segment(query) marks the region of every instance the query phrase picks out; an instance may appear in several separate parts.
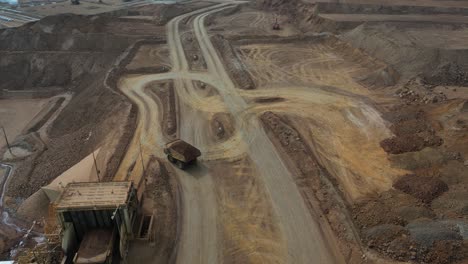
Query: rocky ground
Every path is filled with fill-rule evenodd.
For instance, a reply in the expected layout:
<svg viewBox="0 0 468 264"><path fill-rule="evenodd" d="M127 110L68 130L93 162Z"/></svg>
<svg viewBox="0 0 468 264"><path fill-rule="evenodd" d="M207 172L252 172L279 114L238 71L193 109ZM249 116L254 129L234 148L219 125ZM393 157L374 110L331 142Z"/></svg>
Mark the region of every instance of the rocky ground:
<svg viewBox="0 0 468 264"><path fill-rule="evenodd" d="M12 145L23 151L27 150L27 155L11 157L2 160L15 165L14 176L9 183L5 198L5 204L13 215L25 199L35 194L38 211L43 207L38 204L42 201L41 195L37 193L40 188L48 184L59 175L98 148L102 150L97 158L100 162L101 178L105 180L112 180L135 129L137 116L136 109L115 87L120 75L126 73L164 72L170 69L165 62L148 68L143 59L131 61L138 52L152 52L144 48L164 44L164 36L154 36L155 32L164 32L164 25L171 17L196 7L176 6L171 8L156 6L152 8L125 10L123 14L117 13L89 16L66 14L47 17L36 23L32 23L16 28L1 29L0 60L0 76L5 79L0 88L0 97L9 100L19 95L42 98L65 93L73 96L62 109L59 104L23 130L23 135L11 141ZM13 245L20 234L13 233L6 228L2 237L2 251ZM138 19L144 15L155 17L158 21ZM46 131L45 137L38 136L39 129ZM167 10L164 16L160 15L160 10ZM47 122L51 116L55 116L53 122ZM37 212L38 217L45 212Z"/></svg>
<svg viewBox="0 0 468 264"><path fill-rule="evenodd" d="M401 261L414 261L420 263L464 263L467 259L468 246L465 230L468 222L465 212L468 200L461 193L467 190L468 171L467 162L468 153L466 120L468 116L465 109L468 92L466 77L468 69L464 55L467 47L458 41L464 36L456 33L465 30L463 25L445 27L440 32L436 20L431 24L419 24L411 22L364 24L347 24L323 19L306 10L316 8L326 13L383 13L387 9L396 11L399 7L374 4L364 10L359 9L359 5L315 5L304 2L258 1L262 7L284 14L297 14L295 22L304 30L339 32L338 38L365 53L390 65L401 78L398 82L383 87L378 85L368 86L373 91L371 97L374 104L378 106L392 135L379 142L394 167L405 169L406 173L393 179L391 188L355 200L348 205L355 226L364 245L371 251L377 251L390 258ZM454 37L446 39L445 43L422 41L432 32L433 36L440 34ZM443 11L415 8L410 13L432 14ZM305 6L301 11L291 9L295 5ZM456 12L462 13L467 11L462 8ZM412 8L407 6L400 10Z"/></svg>
<svg viewBox="0 0 468 264"><path fill-rule="evenodd" d="M181 116L197 129L191 136L207 140L207 146L215 149L217 157L201 167L215 176L208 187L196 185L199 191L208 188L215 200L209 202L218 213L219 236L223 238L220 254L229 263L272 261L282 262L288 258L279 224L270 203L269 193L252 157L240 155L223 160L226 150L213 148L218 144L226 144L232 153L244 147L232 139L238 136L236 128L246 126L233 121L258 117L265 131L292 175L292 179L307 207L317 218L325 236L337 237L337 247L349 263L391 263L397 261L424 263L465 263L468 259L468 75L468 30L460 17L441 22L437 15L462 16L468 14L464 1L450 1L451 9L443 5L448 1L399 1L395 3L372 1L341 3L317 3L313 1L258 0L244 5L226 9L206 19L212 42L241 95L249 105L240 119L230 113L217 111L222 97L215 87L201 81L192 81L189 92L197 95L197 106L171 81L154 81L143 89L159 111L161 124L149 124L162 130L165 139L180 137ZM6 161L15 165L15 175L9 183L5 202L12 214L29 197L39 197L37 190L100 147L103 180L111 180L120 165L138 123L137 108L117 88L121 76L164 73L172 70L164 26L173 17L211 4L201 1L191 5L154 5L131 8L100 15L56 15L16 28L0 29L0 98L11 99L12 91L21 91L41 98L68 93L72 99L54 106L13 141L13 146L27 154L21 157L7 157ZM145 263L149 260L164 262L174 261L180 229L180 183L169 165L153 157L149 162L145 213L157 217L151 237L158 237L160 244L137 243L130 251ZM187 16L180 24L181 39L189 69L200 74L207 73L207 64L194 34L193 16ZM20 235L7 228L1 231L0 249L5 252ZM270 28L277 17L281 27L278 32ZM195 177L186 181L186 192L191 183L200 184ZM47 137L41 138L40 129L46 129ZM55 115L51 125L45 120ZM136 165L132 163L128 172L132 173ZM208 108L203 102L214 102ZM393 17L404 12L406 17ZM386 15L376 20L374 15Z"/></svg>

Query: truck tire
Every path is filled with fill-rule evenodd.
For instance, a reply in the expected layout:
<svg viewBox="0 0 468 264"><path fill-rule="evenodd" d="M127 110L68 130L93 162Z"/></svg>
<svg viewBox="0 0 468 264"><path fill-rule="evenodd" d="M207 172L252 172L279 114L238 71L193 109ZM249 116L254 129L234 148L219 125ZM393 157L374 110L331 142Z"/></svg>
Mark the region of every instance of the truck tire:
<svg viewBox="0 0 468 264"><path fill-rule="evenodd" d="M175 164L176 162L176 161L171 155L167 155L168 160L172 163Z"/></svg>
<svg viewBox="0 0 468 264"><path fill-rule="evenodd" d="M178 168L182 170L186 169L184 168L186 167L184 162L177 160L176 159L176 163L175 163Z"/></svg>

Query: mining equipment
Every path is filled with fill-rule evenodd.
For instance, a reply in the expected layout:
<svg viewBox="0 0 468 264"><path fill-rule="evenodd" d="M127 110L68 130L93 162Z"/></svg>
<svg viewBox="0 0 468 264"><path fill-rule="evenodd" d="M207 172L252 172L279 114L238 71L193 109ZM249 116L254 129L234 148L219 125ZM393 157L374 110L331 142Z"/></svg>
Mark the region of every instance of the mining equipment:
<svg viewBox="0 0 468 264"><path fill-rule="evenodd" d="M54 206L58 222L61 229L61 245L66 259L64 263L86 264L111 263L117 259L125 260L129 241L135 237L133 225L137 216L139 205L136 189L132 182L82 182L80 183L69 183L55 202Z"/></svg>
<svg viewBox="0 0 468 264"><path fill-rule="evenodd" d="M200 150L196 148L188 143L180 139L178 139L171 142L167 143L164 149L164 153L166 154L169 161L174 164L179 168L183 170L189 165L195 163L197 159L201 154Z"/></svg>
<svg viewBox="0 0 468 264"><path fill-rule="evenodd" d="M276 17L275 23L273 25L273 30L280 30L280 23L279 25L278 20Z"/></svg>

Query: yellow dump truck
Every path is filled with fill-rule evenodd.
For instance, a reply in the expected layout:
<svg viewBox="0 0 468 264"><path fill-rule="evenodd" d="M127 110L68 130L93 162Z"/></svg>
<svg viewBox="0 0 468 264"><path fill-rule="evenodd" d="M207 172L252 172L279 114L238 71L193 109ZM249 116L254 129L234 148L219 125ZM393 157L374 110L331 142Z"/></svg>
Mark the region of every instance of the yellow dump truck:
<svg viewBox="0 0 468 264"><path fill-rule="evenodd" d="M189 165L195 163L197 159L201 154L200 150L191 145L183 140L178 139L171 142L167 143L164 149L164 153L166 154L169 161L174 164L179 168L184 169Z"/></svg>

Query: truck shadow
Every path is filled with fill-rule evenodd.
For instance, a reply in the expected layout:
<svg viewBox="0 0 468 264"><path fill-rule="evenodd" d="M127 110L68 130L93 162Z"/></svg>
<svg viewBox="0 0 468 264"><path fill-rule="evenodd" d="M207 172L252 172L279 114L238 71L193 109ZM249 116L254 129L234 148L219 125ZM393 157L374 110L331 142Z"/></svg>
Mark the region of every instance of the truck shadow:
<svg viewBox="0 0 468 264"><path fill-rule="evenodd" d="M186 169L185 168L185 173L190 174L186 176L191 176L197 179L199 179L205 176L209 173L209 168L203 163L199 161L198 162L188 165Z"/></svg>

